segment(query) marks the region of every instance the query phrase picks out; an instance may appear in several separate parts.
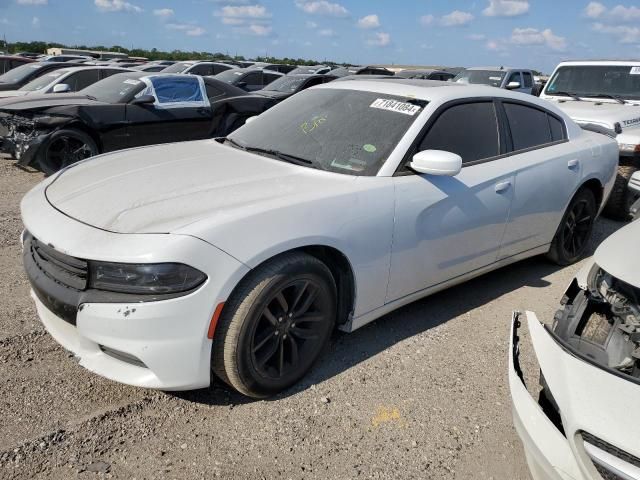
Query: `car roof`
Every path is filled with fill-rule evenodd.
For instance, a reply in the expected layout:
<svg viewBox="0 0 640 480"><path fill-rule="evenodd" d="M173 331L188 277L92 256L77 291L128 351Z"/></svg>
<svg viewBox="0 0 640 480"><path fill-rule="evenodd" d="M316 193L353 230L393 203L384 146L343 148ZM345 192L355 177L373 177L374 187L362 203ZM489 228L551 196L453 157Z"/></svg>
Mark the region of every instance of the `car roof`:
<svg viewBox="0 0 640 480"><path fill-rule="evenodd" d="M556 113L566 119L566 115L545 100L532 96L484 85L471 85L440 81L428 80L405 79L383 80L377 79L369 80L365 77L360 77L363 79L343 82L335 81L313 87L315 89L336 89L364 91L397 96L415 98L430 101L446 101L461 98L478 98L482 97L501 98L509 98L520 101L524 100Z"/></svg>
<svg viewBox="0 0 640 480"><path fill-rule="evenodd" d="M470 67L466 69L470 71L479 70L484 71L482 70L495 71L509 71L513 70L522 71L530 71L530 69L523 68L519 68L503 66L488 66L484 67Z"/></svg>
<svg viewBox="0 0 640 480"><path fill-rule="evenodd" d="M0 55L0 59L16 60L20 60L25 62L23 63L28 63L35 62L35 60L27 57L15 55Z"/></svg>
<svg viewBox="0 0 640 480"><path fill-rule="evenodd" d="M85 67L81 66L67 67L59 69L58 71L63 71L66 73L72 73L77 71L96 70L102 70L106 69L113 70L118 70L123 72L127 72L132 71L128 68L103 65L99 66L95 65L86 66Z"/></svg>
<svg viewBox="0 0 640 480"><path fill-rule="evenodd" d="M602 66L640 66L640 60L634 60L576 60L564 61L559 64L559 66L566 65L579 65Z"/></svg>

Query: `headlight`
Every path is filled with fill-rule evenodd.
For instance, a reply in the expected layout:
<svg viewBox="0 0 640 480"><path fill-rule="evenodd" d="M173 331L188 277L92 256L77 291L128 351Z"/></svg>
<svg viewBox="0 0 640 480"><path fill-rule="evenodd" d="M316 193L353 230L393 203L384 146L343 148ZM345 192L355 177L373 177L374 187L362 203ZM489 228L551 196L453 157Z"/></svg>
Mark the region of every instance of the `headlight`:
<svg viewBox="0 0 640 480"><path fill-rule="evenodd" d="M90 275L89 288L123 293L142 294L167 294L185 292L193 289L202 284L207 278L205 274L194 268L183 264L175 263L141 264L109 263L103 262L90 262Z"/></svg>
<svg viewBox="0 0 640 480"><path fill-rule="evenodd" d="M636 153L640 152L640 144L619 144L619 147L620 151L625 152L632 153Z"/></svg>

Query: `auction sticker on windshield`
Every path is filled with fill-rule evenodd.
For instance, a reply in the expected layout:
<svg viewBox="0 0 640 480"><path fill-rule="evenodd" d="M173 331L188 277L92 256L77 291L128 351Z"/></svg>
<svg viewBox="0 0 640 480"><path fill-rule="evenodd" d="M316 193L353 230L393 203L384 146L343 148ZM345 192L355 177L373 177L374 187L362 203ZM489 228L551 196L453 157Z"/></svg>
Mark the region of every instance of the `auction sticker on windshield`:
<svg viewBox="0 0 640 480"><path fill-rule="evenodd" d="M640 67L636 66L637 67L632 67L630 73L632 75L640 75Z"/></svg>
<svg viewBox="0 0 640 480"><path fill-rule="evenodd" d="M385 99L379 98L374 101L369 107L374 108L390 111L407 115L413 116L421 110L421 107L413 104L394 100L390 99Z"/></svg>

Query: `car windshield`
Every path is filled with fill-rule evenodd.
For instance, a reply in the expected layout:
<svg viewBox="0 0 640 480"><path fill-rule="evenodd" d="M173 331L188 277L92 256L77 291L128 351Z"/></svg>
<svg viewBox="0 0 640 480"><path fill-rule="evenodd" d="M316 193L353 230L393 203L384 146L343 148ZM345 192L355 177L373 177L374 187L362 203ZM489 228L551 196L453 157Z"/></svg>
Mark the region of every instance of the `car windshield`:
<svg viewBox="0 0 640 480"><path fill-rule="evenodd" d="M549 81L546 88L545 94L553 95L557 92L570 93L585 97L614 96L636 100L640 99L640 67L626 66L582 65L560 67Z"/></svg>
<svg viewBox="0 0 640 480"><path fill-rule="evenodd" d="M331 71L331 74L337 77L342 77L357 74L359 70L359 67L340 67Z"/></svg>
<svg viewBox="0 0 640 480"><path fill-rule="evenodd" d="M170 66L163 70L163 73L181 73L191 66L193 65L193 63L189 63L181 62L180 63L176 63Z"/></svg>
<svg viewBox="0 0 640 480"><path fill-rule="evenodd" d="M473 84L490 85L488 86L500 87L507 72L498 70L465 70L455 77L454 82L460 83Z"/></svg>
<svg viewBox="0 0 640 480"><path fill-rule="evenodd" d="M375 176L396 146L426 105L426 101L379 93L343 89L312 89L303 91L269 110L230 135L229 139L238 146L253 150L281 153L280 157L289 157L310 167L345 174L364 176Z"/></svg>
<svg viewBox="0 0 640 480"><path fill-rule="evenodd" d="M230 69L213 76L218 80L229 83L233 83L238 80L238 78L244 75L245 71L237 69Z"/></svg>
<svg viewBox="0 0 640 480"><path fill-rule="evenodd" d="M33 80L25 85L18 90L22 91L37 91L42 89L61 76L68 71L65 70L56 70L41 76Z"/></svg>
<svg viewBox="0 0 640 480"><path fill-rule="evenodd" d="M264 90L275 91L286 93L295 92L305 81L307 77L283 76L274 81L264 88Z"/></svg>
<svg viewBox="0 0 640 480"><path fill-rule="evenodd" d="M122 103L130 100L136 94L141 91L147 86L139 78L143 75L137 76L128 73L113 75L103 80L97 82L80 91L79 93L94 98L99 101L109 103Z"/></svg>
<svg viewBox="0 0 640 480"><path fill-rule="evenodd" d="M17 67L2 75L0 75L0 83L15 83L20 82L25 79L39 69L43 68L43 65L38 63L31 63Z"/></svg>
<svg viewBox="0 0 640 480"><path fill-rule="evenodd" d="M316 65L314 66L301 66L296 68L289 72L289 75L306 74L312 74L319 70L323 68L327 68L322 65Z"/></svg>

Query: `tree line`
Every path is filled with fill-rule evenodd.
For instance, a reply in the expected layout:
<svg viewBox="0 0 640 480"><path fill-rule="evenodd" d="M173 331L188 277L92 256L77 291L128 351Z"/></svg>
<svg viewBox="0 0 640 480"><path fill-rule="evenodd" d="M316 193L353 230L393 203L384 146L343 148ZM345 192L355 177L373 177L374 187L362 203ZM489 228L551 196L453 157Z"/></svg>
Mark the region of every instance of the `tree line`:
<svg viewBox="0 0 640 480"><path fill-rule="evenodd" d="M240 55L230 55L220 52L194 51L189 52L180 50L164 51L154 48L150 50L135 48L129 49L120 45L116 45L109 47L102 45L89 46L83 45L68 46L60 43L37 41L31 42L21 42L5 43L5 53L31 52L36 53L46 53L48 48L68 48L84 50L91 50L124 53L132 57L144 57L150 60L174 60L178 61L189 60L232 60L241 61L246 60L244 56ZM297 65L336 64L335 62L320 61L311 59L295 58L284 57L280 58L269 56L257 57L252 60L261 61L259 62L282 63Z"/></svg>

